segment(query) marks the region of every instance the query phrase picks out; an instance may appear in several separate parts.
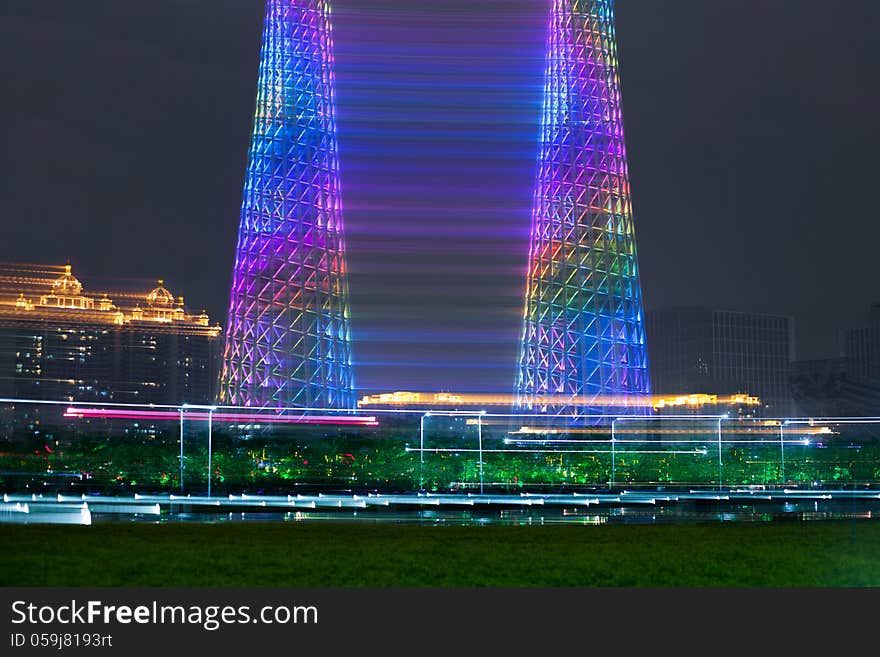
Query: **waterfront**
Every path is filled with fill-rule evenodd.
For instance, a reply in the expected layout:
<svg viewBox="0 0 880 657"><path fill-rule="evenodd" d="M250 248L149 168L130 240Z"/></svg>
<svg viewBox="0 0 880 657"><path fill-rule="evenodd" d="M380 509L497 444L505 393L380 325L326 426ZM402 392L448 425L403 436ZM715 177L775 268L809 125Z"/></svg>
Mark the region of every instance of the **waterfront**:
<svg viewBox="0 0 880 657"><path fill-rule="evenodd" d="M0 507L0 522L22 524L61 524L88 525L111 522L166 523L225 523L262 522L451 525L465 526L494 525L512 526L529 525L667 524L841 520L868 520L880 518L880 492L873 490L735 490L672 493L635 491L612 493L558 495L433 495L429 494L311 495L268 496L256 495L230 495L226 497L147 495L125 497L4 494Z"/></svg>

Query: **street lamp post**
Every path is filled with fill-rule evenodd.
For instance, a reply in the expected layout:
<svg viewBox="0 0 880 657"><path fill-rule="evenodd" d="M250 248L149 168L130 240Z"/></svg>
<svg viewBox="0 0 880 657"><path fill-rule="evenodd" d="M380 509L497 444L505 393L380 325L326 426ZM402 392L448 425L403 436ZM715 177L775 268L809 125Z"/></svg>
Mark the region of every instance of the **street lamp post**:
<svg viewBox="0 0 880 657"><path fill-rule="evenodd" d="M480 489L480 493L484 494L483 468L482 438L482 414L486 411L482 411L478 417L478 441L479 463Z"/></svg>
<svg viewBox="0 0 880 657"><path fill-rule="evenodd" d="M785 471L784 448L784 425L788 422L787 420L784 422L780 422L780 444L781 466L781 475L783 487L785 484Z"/></svg>
<svg viewBox="0 0 880 657"><path fill-rule="evenodd" d="M179 482L181 495L184 491L184 409L182 406L179 410L180 418L180 440L179 438L180 445L179 468Z"/></svg>
<svg viewBox="0 0 880 657"><path fill-rule="evenodd" d="M615 442L616 438L615 427L616 423L616 419L612 420L611 431L611 467L610 488L613 492L614 485L616 462Z"/></svg>
<svg viewBox="0 0 880 657"><path fill-rule="evenodd" d="M420 420L420 440L419 459L420 457L419 466L419 490L421 493L424 489L423 476L424 448L424 429L425 415L423 415Z"/></svg>
<svg viewBox="0 0 880 657"><path fill-rule="evenodd" d="M207 481L207 494L210 499L211 496L212 463L212 414L215 409L213 407L208 410L208 452Z"/></svg>

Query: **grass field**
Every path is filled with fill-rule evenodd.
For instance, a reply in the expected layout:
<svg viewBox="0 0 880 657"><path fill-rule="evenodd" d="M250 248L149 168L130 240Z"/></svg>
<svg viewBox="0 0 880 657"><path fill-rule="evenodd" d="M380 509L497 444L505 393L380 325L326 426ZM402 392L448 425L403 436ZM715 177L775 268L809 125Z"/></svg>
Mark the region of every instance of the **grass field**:
<svg viewBox="0 0 880 657"><path fill-rule="evenodd" d="M741 524L519 527L501 526L449 526L253 523L160 525L112 523L87 526L0 525L0 584L7 586L457 586L577 586L600 587L635 586L880 586L880 522L866 520Z"/></svg>

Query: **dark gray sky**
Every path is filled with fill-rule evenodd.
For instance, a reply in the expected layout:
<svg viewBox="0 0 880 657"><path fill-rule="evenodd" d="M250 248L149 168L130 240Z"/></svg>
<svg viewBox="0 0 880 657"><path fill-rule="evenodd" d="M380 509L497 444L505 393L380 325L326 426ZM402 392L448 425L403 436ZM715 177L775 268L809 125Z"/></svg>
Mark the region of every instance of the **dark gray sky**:
<svg viewBox="0 0 880 657"><path fill-rule="evenodd" d="M837 328L864 315L878 290L878 201L880 4L872 0L712 0L617 0L617 22L625 121L643 289L647 307L693 304L795 315L799 358L834 355ZM546 0L435 0L429 3L394 0L337 0L333 9L344 214L347 234L357 384L364 389L511 390L514 375L540 114ZM156 0L134 3L111 0L6 0L0 7L0 128L5 146L0 155L0 261L61 263L69 258L88 288L130 286L162 277L194 307L222 320L225 315L255 91L262 13L260 0Z"/></svg>

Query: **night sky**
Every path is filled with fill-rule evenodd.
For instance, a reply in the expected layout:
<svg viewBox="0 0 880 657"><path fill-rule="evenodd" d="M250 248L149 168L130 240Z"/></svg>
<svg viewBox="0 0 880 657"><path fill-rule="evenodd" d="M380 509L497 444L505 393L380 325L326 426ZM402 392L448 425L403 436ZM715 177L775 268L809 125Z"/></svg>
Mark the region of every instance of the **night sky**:
<svg viewBox="0 0 880 657"><path fill-rule="evenodd" d="M712 0L617 0L617 23L625 125L643 289L647 308L687 304L794 315L798 358L834 356L837 329L866 315L870 303L878 300L878 204L880 5L876 0ZM356 380L361 392L396 389L511 391L514 383L541 106L546 0L434 0L428 3L397 0L336 0L333 11L342 187L350 279ZM5 0L0 8L0 128L5 146L0 153L0 261L72 263L88 290L148 285L156 278L222 323L226 312L255 94L263 8L260 0L81 0Z"/></svg>

